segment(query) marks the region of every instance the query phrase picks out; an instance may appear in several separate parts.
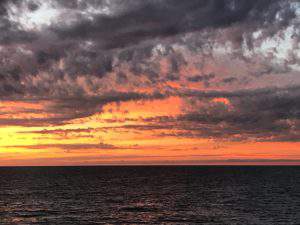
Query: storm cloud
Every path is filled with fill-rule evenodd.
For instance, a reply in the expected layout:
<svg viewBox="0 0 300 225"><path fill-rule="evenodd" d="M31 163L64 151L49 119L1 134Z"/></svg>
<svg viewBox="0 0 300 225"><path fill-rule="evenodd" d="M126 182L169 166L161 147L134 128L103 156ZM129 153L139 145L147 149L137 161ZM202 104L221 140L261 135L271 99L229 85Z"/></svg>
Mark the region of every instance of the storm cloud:
<svg viewBox="0 0 300 225"><path fill-rule="evenodd" d="M177 128L177 132L163 133L170 135L228 139L232 140L287 141L299 141L299 126L300 44L300 2L288 0L142 0L57 1L27 0L22 1L6 0L0 2L0 97L2 101L33 102L47 102L41 110L48 117L27 119L4 116L0 118L0 126L14 125L27 126L56 125L65 124L74 119L84 118L101 112L104 105L114 102L121 102L164 99L173 96L181 97L187 103L180 117L165 119L165 124L158 118L149 125L151 129L162 127ZM227 98L229 103L213 101L214 98Z"/></svg>

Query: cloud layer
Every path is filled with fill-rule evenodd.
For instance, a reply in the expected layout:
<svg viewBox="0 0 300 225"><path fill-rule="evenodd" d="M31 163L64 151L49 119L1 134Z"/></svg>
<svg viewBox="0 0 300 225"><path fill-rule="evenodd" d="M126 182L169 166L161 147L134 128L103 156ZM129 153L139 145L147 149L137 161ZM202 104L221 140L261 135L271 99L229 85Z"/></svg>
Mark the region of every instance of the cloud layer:
<svg viewBox="0 0 300 225"><path fill-rule="evenodd" d="M41 109L15 109L8 111L1 109L0 125L41 126L65 124L74 119L85 118L101 112L103 107L109 103L146 100L164 99L174 96L182 98L186 104L179 117L143 118L147 126L176 128L160 134L170 136L222 139L239 141L244 140L269 141L299 141L300 98L300 29L300 6L297 1L287 0L191 0L187 1L177 0L116 0L82 1L78 0L62 1L26 0L22 1L6 0L0 2L0 97L2 101L10 101L43 104ZM42 117L15 118L11 116L14 110L21 113L46 115Z"/></svg>

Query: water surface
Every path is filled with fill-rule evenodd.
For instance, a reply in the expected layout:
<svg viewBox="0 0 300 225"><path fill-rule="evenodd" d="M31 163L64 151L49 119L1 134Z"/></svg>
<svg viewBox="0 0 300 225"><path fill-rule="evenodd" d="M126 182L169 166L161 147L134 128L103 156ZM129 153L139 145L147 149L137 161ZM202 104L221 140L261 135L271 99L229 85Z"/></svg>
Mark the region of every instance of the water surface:
<svg viewBox="0 0 300 225"><path fill-rule="evenodd" d="M68 224L72 225L81 224L223 224L259 224L263 225L274 224L279 225L300 224L300 167L217 167L175 166L173 167L34 167L0 168L0 224L6 225L15 224Z"/></svg>

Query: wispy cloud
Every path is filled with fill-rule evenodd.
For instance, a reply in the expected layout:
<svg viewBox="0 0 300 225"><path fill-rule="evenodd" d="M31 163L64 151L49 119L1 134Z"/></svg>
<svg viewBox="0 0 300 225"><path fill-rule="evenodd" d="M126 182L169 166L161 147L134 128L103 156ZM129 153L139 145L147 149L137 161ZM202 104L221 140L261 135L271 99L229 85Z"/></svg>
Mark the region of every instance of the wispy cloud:
<svg viewBox="0 0 300 225"><path fill-rule="evenodd" d="M109 144L101 143L97 144L41 144L31 145L27 145L3 146L6 148L17 148L33 150L36 149L59 149L68 151L77 150L108 150L125 149L132 148L130 147L126 148L124 147L120 147Z"/></svg>

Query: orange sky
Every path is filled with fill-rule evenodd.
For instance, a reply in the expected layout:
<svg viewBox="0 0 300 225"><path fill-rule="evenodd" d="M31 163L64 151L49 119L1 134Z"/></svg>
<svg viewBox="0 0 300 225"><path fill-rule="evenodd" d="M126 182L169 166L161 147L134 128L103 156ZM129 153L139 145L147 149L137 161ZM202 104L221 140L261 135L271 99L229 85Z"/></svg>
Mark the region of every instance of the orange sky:
<svg viewBox="0 0 300 225"><path fill-rule="evenodd" d="M288 165L295 164L300 165L300 27L300 3L296 1L103 1L79 1L73 4L57 1L38 0L34 5L32 1L0 1L0 166L43 165L172 164L220 164L233 165L259 164L266 165L281 164Z"/></svg>
<svg viewBox="0 0 300 225"><path fill-rule="evenodd" d="M110 164L207 164L211 165L218 164L236 164L240 165L265 164L299 164L300 154L299 149L300 145L296 143L282 142L258 142L252 141L234 142L201 138L181 137L162 135L167 132L177 132L176 128L163 128L154 126L149 128L142 125L149 125L144 119L167 116L177 116L182 112L184 105L180 97L171 97L163 100L131 101L118 104L114 103L106 105L101 112L86 118L74 120L65 125L34 127L7 126L0 128L0 166L29 165L87 165ZM18 108L27 109L41 109L45 103L35 104L24 103L2 102L1 104L8 110L14 111ZM33 118L46 116L23 112L10 116L16 118ZM214 99L211 101L229 104L227 99Z"/></svg>

